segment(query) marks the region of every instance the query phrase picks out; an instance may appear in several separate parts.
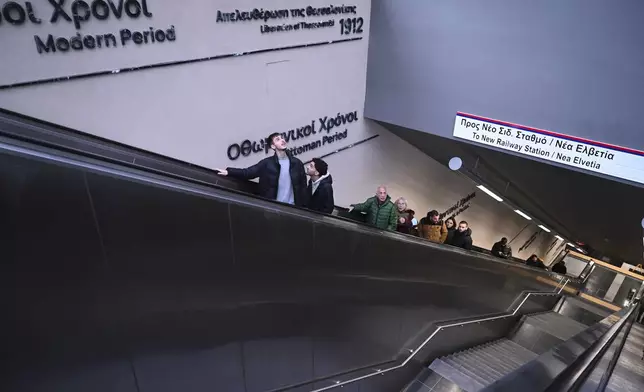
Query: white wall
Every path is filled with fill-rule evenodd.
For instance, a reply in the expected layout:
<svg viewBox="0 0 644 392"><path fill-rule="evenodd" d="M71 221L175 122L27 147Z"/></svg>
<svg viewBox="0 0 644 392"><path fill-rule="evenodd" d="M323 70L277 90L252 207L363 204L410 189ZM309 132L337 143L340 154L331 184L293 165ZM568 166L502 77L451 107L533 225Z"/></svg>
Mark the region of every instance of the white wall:
<svg viewBox="0 0 644 392"><path fill-rule="evenodd" d="M356 0L349 5L357 5L357 13L350 17L364 19L363 34L341 35L338 23L345 15L304 18L308 22L335 19L336 26L314 30L261 34L260 27L265 22L216 23L217 10L230 11L251 9L256 6L271 9L302 7L304 3L297 0L228 0L146 1L153 18L91 20L80 29L82 34L102 34L124 28L143 30L151 26L162 28L174 25L177 41L149 46L132 46L78 52L37 54L33 34L71 36L77 32L73 25L63 21L51 25L49 2L34 1L36 12L43 21L40 25L11 26L4 22L0 26L0 53L11 53L8 57L3 56L1 85L181 60L361 37L356 41L239 56L175 66L27 86L0 89L0 107L206 167L247 166L266 156L263 151L232 161L227 156L228 145L246 140L257 141L272 132L285 132L315 122L317 134L291 143L293 147L321 139L319 118L357 111L359 121L339 127L341 131L347 130L348 138L300 155L303 160L329 153L375 135L380 137L330 156L327 160L335 181L336 203L345 206L372 197L378 184L387 184L392 197L405 196L420 219L430 209L445 210L477 188L468 179L452 172L383 128L363 117L370 8L370 0ZM526 224L525 220L480 192L460 218L470 221L475 245L488 248L502 236L513 238ZM516 255L524 258L535 252L543 255L540 238L525 252L518 254L518 249L536 228L531 227L512 243ZM325 0L310 0L303 6L329 6ZM278 22L289 23L301 20L296 18Z"/></svg>
<svg viewBox="0 0 644 392"><path fill-rule="evenodd" d="M49 23L50 4L44 0L34 3L35 12L44 22L38 25L11 26L5 22L0 25L0 52L12 54L3 59L0 85L138 66L271 49L352 38L364 38L357 41L246 55L163 68L0 90L0 106L12 110L148 150L207 167L226 166L232 163L227 158L227 146L247 140L258 140L275 131L285 132L325 117L355 111L362 118L365 92L370 6L370 0L355 0L356 14L279 19L266 24L275 24L335 20L335 27L263 34L259 31L264 21L216 23L217 11L252 10L254 6L266 10L329 6L329 2L322 0L275 0L259 2L255 0L189 0L180 2L156 0L146 0L153 18L90 20L79 30L83 34L117 32L121 29L145 30L150 26L175 26L176 41L161 44L85 50L78 52L37 54L33 36L51 34L69 37L76 33L74 25L60 20L55 24ZM362 121L342 128L348 130L348 138L315 151L319 155L363 139L366 132ZM362 34L341 35L339 20L348 17L363 17ZM249 165L263 154L235 160L234 165Z"/></svg>

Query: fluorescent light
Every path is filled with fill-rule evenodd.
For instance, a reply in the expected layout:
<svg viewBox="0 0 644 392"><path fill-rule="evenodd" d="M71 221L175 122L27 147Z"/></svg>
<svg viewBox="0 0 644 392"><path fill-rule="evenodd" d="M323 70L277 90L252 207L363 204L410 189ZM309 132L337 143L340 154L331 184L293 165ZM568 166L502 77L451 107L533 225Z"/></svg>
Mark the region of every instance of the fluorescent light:
<svg viewBox="0 0 644 392"><path fill-rule="evenodd" d="M477 188L478 188L499 202L502 202L503 200L503 199L482 185L478 185Z"/></svg>
<svg viewBox="0 0 644 392"><path fill-rule="evenodd" d="M528 216L528 215L517 209L518 210L514 210L516 213L528 220L532 220L532 218Z"/></svg>
<svg viewBox="0 0 644 392"><path fill-rule="evenodd" d="M555 237L559 240L564 241L564 238L560 237L559 235L555 235Z"/></svg>
<svg viewBox="0 0 644 392"><path fill-rule="evenodd" d="M538 225L538 227L539 227L543 230L547 232L551 232L551 230L546 227L542 225Z"/></svg>
<svg viewBox="0 0 644 392"><path fill-rule="evenodd" d="M572 247L576 248L576 245L573 244L569 242L566 244Z"/></svg>

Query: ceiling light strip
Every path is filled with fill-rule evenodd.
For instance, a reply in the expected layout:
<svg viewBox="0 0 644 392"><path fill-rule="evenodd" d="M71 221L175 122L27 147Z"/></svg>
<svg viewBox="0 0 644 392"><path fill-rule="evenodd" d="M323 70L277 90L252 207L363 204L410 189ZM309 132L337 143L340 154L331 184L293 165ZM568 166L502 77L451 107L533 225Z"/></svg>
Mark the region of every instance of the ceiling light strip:
<svg viewBox="0 0 644 392"><path fill-rule="evenodd" d="M484 186L482 185L478 185L477 188L478 188L493 198L499 202L502 202L503 200L503 199L490 190Z"/></svg>
<svg viewBox="0 0 644 392"><path fill-rule="evenodd" d="M528 220L532 220L532 218L523 212L517 209L518 210L514 210L514 212Z"/></svg>

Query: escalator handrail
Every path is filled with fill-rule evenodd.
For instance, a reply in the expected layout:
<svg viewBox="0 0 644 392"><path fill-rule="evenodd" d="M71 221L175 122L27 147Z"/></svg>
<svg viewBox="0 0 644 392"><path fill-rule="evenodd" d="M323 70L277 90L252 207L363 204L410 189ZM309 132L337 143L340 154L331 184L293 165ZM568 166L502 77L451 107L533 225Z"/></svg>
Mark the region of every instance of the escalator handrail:
<svg viewBox="0 0 644 392"><path fill-rule="evenodd" d="M61 151L86 158L117 165L198 185L213 188L289 208L318 215L359 226L366 230L373 231L378 233L418 239L417 237L395 232L380 230L362 222L340 216L316 212L305 208L284 204L273 200L262 198L255 193L256 184L249 181L243 181L217 175L214 170L208 168L165 156L73 129L0 108L0 136L4 136L10 139L17 140L49 149ZM141 158L152 160L162 164L163 170L149 166L139 164L135 161ZM516 260L503 261L535 271L535 268L529 267ZM192 172L194 176L187 176L179 173L177 168ZM9 131L1 125L21 128L17 131ZM195 177L198 175L207 177L217 182L206 181ZM114 157L118 155L127 156L132 162ZM348 212L347 207L335 206L336 210ZM89 152L93 149L101 150L102 154ZM24 133L25 129L29 131L31 135ZM234 186L225 186L220 183L228 184ZM78 143L81 147L72 147ZM547 271L549 275L557 273ZM111 157L107 152L112 152Z"/></svg>
<svg viewBox="0 0 644 392"><path fill-rule="evenodd" d="M635 321L635 316L629 321L627 326L625 332L620 340L617 349L613 353L608 365L601 378L596 391L604 391L611 377L620 357L620 355L627 340L631 330L632 326ZM638 308L643 305L639 302L636 307ZM639 314L639 310L634 312L635 315Z"/></svg>
<svg viewBox="0 0 644 392"><path fill-rule="evenodd" d="M567 391L574 390L583 383L599 361L634 313L638 306L632 306L618 321L586 350L577 358L562 372L555 378L545 392Z"/></svg>
<svg viewBox="0 0 644 392"><path fill-rule="evenodd" d="M415 349L406 349L407 355L405 359L398 359L387 362L393 365L383 369L376 369L367 374L342 381L335 381L332 385L312 390L312 392L323 392L338 388L373 377L380 376L407 366L416 356L441 330L464 326L469 324L489 322L516 316L519 311L531 296L559 296L560 292L528 291L524 291L517 296L505 313L483 316L454 321L446 321L444 323L435 323L435 328L431 334L420 344ZM329 376L286 387L275 389L269 392L289 391L288 390L332 379L342 375L350 374L352 372L343 372L336 375ZM519 302L518 306L514 307L515 302Z"/></svg>
<svg viewBox="0 0 644 392"><path fill-rule="evenodd" d="M12 153L55 162L59 164L77 167L93 171L188 192L233 201L237 203L266 208L266 204L276 207L289 207L282 204L258 198L242 192L236 192L194 179L186 179L179 176L156 172L136 167L132 168L120 161L108 162L99 158L83 156L75 153L41 145L33 149L33 143L26 141L18 141L12 138L6 139L0 135L0 148ZM379 369L368 374L332 386L341 386L367 378L379 375L404 367L417 356L418 352L430 342L440 330L475 323L487 322L514 316L531 296L544 295L558 295L558 292L535 292L522 292L518 297L525 296L516 309L509 309L506 313L485 316L463 321L459 321L441 325L436 325L436 330L416 348L409 351L402 363L383 369ZM420 239L400 234L381 231L364 225L358 225L364 230L380 233L429 246L439 246ZM296 213L297 209L283 208L279 212L301 217L304 215ZM317 219L318 214L300 208L312 219ZM379 364L389 364L398 363L399 359L394 359ZM240 198L236 199L225 193L239 194ZM494 260L495 262L514 265L502 260ZM461 253L459 249L448 248L452 251ZM358 226L355 221L345 220L352 224ZM343 373L348 374L355 372L355 370ZM221 191L225 194L217 193L212 191ZM448 247L440 247L447 251ZM326 391L328 387L318 391Z"/></svg>
<svg viewBox="0 0 644 392"><path fill-rule="evenodd" d="M219 189L276 204L310 212L314 211L301 207L289 205L261 197L250 190L257 187L255 182L238 180L230 177L219 176L214 170L156 154L78 131L42 121L0 108L0 136L18 140L43 147L50 148L80 156L164 176L200 185ZM74 139L72 142L100 148L104 151L117 149L119 154L132 158L132 162L120 159L104 154L93 153L86 149L72 147L64 143L55 143L41 138L38 134L54 135L64 140ZM28 126L31 130L35 131L37 135L26 135L7 131L1 127L3 122L11 121L15 125ZM168 170L173 166L188 169L199 174L213 178L218 182L212 182L180 174L175 171ZM166 170L156 168L136 163L136 158L142 156L148 159L152 159L165 164ZM338 216L315 212L319 214L350 222L365 225L357 221ZM242 189L246 189L249 191L243 191L233 187L221 186L220 182L238 185ZM349 210L344 207L334 206L338 210Z"/></svg>
<svg viewBox="0 0 644 392"><path fill-rule="evenodd" d="M254 207L258 207L283 214L336 225L348 225L352 228L368 233L387 237L425 246L439 248L446 251L465 254L473 253L459 248L434 243L414 236L383 230L345 218L324 214L262 198L243 192L230 189L196 179L170 173L161 172L155 169L142 167L116 160L79 154L75 151L65 151L55 147L45 146L28 141L18 140L12 136L6 137L0 128L0 149L12 153L66 165L172 189L209 197L213 197ZM529 270L538 274L543 274L547 276L558 275L487 255L476 253L477 257L484 258L498 264L506 265Z"/></svg>

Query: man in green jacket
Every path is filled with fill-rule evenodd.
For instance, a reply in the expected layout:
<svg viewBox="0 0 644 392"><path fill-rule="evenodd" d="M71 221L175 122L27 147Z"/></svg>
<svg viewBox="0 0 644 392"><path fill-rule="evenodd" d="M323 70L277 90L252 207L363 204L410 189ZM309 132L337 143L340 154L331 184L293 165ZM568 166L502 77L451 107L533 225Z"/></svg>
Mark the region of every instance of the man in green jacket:
<svg viewBox="0 0 644 392"><path fill-rule="evenodd" d="M377 190L376 196L367 199L364 203L353 205L351 205L353 211L362 212L366 214L366 223L367 223L379 229L395 231L397 224L397 214L395 205L391 202L391 198L387 193L386 187L380 186Z"/></svg>

